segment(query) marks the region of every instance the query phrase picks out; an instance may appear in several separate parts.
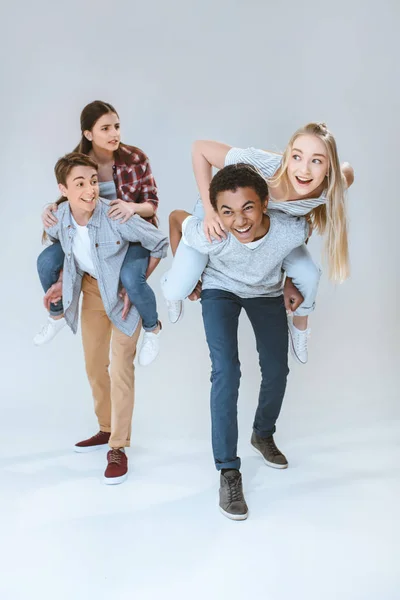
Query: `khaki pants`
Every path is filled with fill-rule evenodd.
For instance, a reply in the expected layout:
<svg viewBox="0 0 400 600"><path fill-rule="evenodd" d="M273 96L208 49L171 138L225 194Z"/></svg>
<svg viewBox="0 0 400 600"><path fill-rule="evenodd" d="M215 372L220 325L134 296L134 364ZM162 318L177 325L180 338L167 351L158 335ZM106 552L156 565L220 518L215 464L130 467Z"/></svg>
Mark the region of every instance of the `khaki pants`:
<svg viewBox="0 0 400 600"><path fill-rule="evenodd" d="M98 286L97 281L88 275L84 275L82 285L83 297L81 319L82 338L87 374L93 395L95 411L101 431L111 432L109 444L113 448L122 448L130 445L131 423L134 404L134 361L137 343L141 328L140 322L132 337L127 336L114 326L106 314ZM111 343L111 367L110 364L110 341Z"/></svg>

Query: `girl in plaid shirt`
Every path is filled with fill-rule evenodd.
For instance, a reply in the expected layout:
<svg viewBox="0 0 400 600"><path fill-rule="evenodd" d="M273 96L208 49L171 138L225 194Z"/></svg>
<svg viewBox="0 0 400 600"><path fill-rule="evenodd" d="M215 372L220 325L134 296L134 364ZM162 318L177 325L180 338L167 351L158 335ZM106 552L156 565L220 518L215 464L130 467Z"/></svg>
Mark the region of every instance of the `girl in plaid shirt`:
<svg viewBox="0 0 400 600"><path fill-rule="evenodd" d="M158 205L157 189L148 158L140 149L121 143L119 115L112 105L101 101L94 101L86 106L81 113L81 141L75 150L91 157L99 166L99 176L100 196L108 200L112 200L108 216L123 223L136 214L154 224L158 223L156 213ZM134 304L141 316L145 332L138 359L141 366L147 366L155 359L159 351L161 324L158 319L155 295L145 279L151 270L149 251L135 242L129 246L120 274L123 289L120 293L125 294L125 313L129 310L130 303ZM64 253L59 243L53 243L38 256L38 269L40 280L45 291L59 279L64 259ZM34 339L35 345L41 345L50 341L65 325L62 301L50 305L50 315L47 323ZM57 208L54 203L45 208L42 218L44 227L49 228L58 222L54 213Z"/></svg>

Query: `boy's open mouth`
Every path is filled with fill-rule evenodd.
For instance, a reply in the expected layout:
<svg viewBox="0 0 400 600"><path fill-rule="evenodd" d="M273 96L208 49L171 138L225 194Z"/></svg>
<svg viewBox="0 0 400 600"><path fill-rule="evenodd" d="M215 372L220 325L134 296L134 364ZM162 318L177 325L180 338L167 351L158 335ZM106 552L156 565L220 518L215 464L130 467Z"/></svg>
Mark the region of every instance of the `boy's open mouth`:
<svg viewBox="0 0 400 600"><path fill-rule="evenodd" d="M250 225L245 228L234 228L234 230L239 236L243 236L244 237L248 234L252 227L252 225Z"/></svg>

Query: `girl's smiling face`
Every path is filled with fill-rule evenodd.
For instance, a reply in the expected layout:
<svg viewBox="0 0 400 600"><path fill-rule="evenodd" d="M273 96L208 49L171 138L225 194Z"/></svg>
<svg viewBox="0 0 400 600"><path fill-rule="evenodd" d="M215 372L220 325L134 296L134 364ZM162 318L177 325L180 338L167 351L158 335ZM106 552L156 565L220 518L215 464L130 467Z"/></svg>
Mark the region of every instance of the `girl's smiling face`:
<svg viewBox="0 0 400 600"><path fill-rule="evenodd" d="M315 135L304 134L297 137L293 144L290 155L287 171L289 180L296 193L302 196L308 196L314 192L324 181L329 171L329 160L327 151L324 142Z"/></svg>

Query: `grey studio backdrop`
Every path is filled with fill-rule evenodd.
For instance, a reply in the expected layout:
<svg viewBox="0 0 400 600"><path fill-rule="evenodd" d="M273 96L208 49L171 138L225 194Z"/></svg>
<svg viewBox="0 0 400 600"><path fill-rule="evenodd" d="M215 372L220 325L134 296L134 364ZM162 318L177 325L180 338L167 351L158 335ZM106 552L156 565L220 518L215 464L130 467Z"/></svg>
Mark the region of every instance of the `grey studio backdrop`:
<svg viewBox="0 0 400 600"><path fill-rule="evenodd" d="M349 197L352 278L342 286L332 286L324 273L313 323L309 365L305 368L293 367L280 427L283 436L315 434L312 422L318 418L318 432L389 418L398 411L397 338L399 332L395 281L398 270L398 201L396 190L399 97L396 58L395 2L276 3L268 2L161 2L142 4L94 2L61 6L48 2L6 8L10 27L4 26L6 96L1 97L3 119L1 228L2 236L2 401L11 441L16 439L12 424L17 416L21 436L26 425L57 430L57 435L74 436L93 410L83 365L80 339L65 330L52 344L37 350L30 341L45 317L35 264L40 248L42 207L58 196L52 169L57 158L74 147L79 139L79 112L87 102L100 98L115 104L122 121L123 141L142 147L149 156L159 188L161 227L166 231L168 213L175 208L191 209L197 193L191 167L190 147L194 139L217 139L235 145L282 150L294 129L311 120L325 120L336 135L341 159L353 163L356 180ZM152 278L165 328L159 360L148 370L137 370L137 401L134 422L135 435L207 437L209 360L202 329L200 304L188 305L185 320L175 328L168 324L158 281L171 258L167 258ZM241 391L241 419L248 432L257 396L258 369L252 331L244 316L239 336L244 378ZM316 260L320 260L320 239L313 238L310 246Z"/></svg>
<svg viewBox="0 0 400 600"><path fill-rule="evenodd" d="M341 159L353 163L356 178L348 200L352 278L341 286L332 286L324 271L312 327L309 364L304 369L293 364L278 433L282 448L295 440L309 444L309 452L316 452L314 443L343 444L345 453L352 451L352 445L379 443L375 431L378 423L390 439L399 416L398 341L399 334L397 293L399 201L397 192L399 119L398 46L398 8L396 2L270 2L150 1L145 4L125 1L72 3L62 5L51 1L8 5L2 22L3 67L5 85L2 96L1 261L2 266L1 397L3 422L2 445L27 449L32 440L64 448L94 429L92 403L84 369L80 337L64 330L51 345L35 349L31 339L45 319L35 262L41 247L41 210L58 195L52 169L57 157L74 148L79 138L79 113L85 104L97 98L111 102L121 114L123 141L139 146L149 155L159 189L161 227L167 232L168 214L174 208L192 209L197 193L191 167L190 146L195 139L216 139L238 146L282 150L293 131L310 120L324 120L336 135ZM161 355L149 369L137 369L136 402L133 424L133 443L139 447L152 443L172 445L186 439L188 455L193 439L204 446L203 460L213 469L209 439L209 359L202 326L200 303L186 305L186 317L176 328L168 323L158 280L171 261L170 255L151 278L164 326ZM247 441L258 394L259 370L252 331L244 315L240 327L240 350L243 376L240 399L241 444ZM321 242L315 235L309 245L316 260L320 260Z"/></svg>
<svg viewBox="0 0 400 600"><path fill-rule="evenodd" d="M27 598L33 589L42 599L52 597L55 585L61 600L88 596L126 598L126 591L139 592L140 599L202 597L206 587L210 598L247 597L251 591L269 591L274 599L303 598L363 600L370 597L394 600L398 597L398 520L394 514L399 457L398 247L399 7L397 0L320 2L220 1L98 1L7 3L1 9L2 82L1 107L1 403L2 425L0 441L2 536L2 596L8 600ZM292 464L284 478L251 458L248 443L259 388L259 369L252 330L244 314L240 324L240 351L243 374L240 397L240 452L244 459L244 480L251 513L246 526L239 530L218 515L215 503L218 480L212 464L209 411L209 361L199 305L187 303L185 319L175 327L168 323L158 280L171 261L170 255L151 278L164 326L161 355L149 369L138 368L129 479L119 490L106 490L99 484L105 458L72 456L71 444L95 431L92 403L84 368L81 339L65 329L49 346L34 348L32 338L46 318L35 262L41 247L41 213L44 205L58 197L52 169L58 157L74 148L79 138L79 114L84 105L97 98L113 103L121 115L123 139L147 152L159 187L161 227L166 231L169 211L178 207L190 210L198 195L191 169L190 146L195 139L216 139L238 146L282 150L293 131L310 120L325 120L336 135L341 159L353 163L356 179L348 199L352 279L338 287L329 283L325 269L312 326L309 364L303 368L293 363L276 439ZM320 260L321 242L315 235L309 244L315 259ZM253 569L266 575L265 587L261 588ZM157 592L166 580L171 594Z"/></svg>
<svg viewBox="0 0 400 600"><path fill-rule="evenodd" d="M309 366L292 370L279 431L286 437L315 434L313 422L317 418L319 434L340 427L349 429L398 415L398 300L395 281L398 270L398 199L397 195L399 100L395 39L398 10L395 2L274 3L270 2L159 2L145 4L101 1L61 6L54 2L7 6L3 28L5 93L2 97L2 200L1 204L2 266L2 409L8 425L6 435L14 444L16 433L12 424L18 419L18 436L24 437L24 428L35 426L71 440L91 415L92 407L84 371L80 339L65 330L50 346L33 348L32 337L45 318L35 264L40 247L42 206L58 196L52 169L57 158L74 147L79 138L79 114L84 104L101 98L115 105L122 120L123 141L142 147L149 156L159 188L161 227L166 230L169 211L179 207L191 210L197 192L191 168L190 147L195 138L216 139L235 145L282 150L294 129L311 120L325 120L336 135L341 159L353 163L356 179L348 200L352 272L350 281L335 288L324 273L313 323ZM175 328L168 324L158 282L171 257L167 258L152 277L165 327L160 358L149 370L137 370L137 401L134 422L135 436L154 435L207 438L209 360L202 329L200 305L188 305L184 321ZM258 369L252 332L244 316L239 334L243 371L240 408L242 429L250 426L258 389ZM310 244L315 259L320 260L320 240L315 237Z"/></svg>

